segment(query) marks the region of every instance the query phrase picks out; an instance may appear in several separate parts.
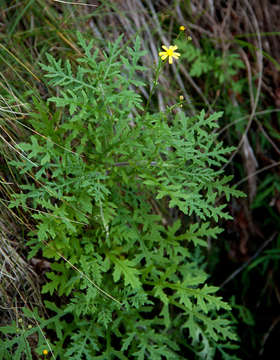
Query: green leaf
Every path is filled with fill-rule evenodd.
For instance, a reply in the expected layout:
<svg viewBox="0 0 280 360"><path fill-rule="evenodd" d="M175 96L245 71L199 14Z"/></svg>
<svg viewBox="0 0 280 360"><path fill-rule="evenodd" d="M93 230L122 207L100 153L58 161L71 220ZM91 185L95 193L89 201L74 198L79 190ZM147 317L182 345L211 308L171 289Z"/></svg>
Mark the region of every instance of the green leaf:
<svg viewBox="0 0 280 360"><path fill-rule="evenodd" d="M121 276L124 276L124 281L125 287L129 285L133 288L137 288L136 289L141 287L141 283L138 276L141 272L139 270L135 268L135 262L127 259L119 259L115 257L111 257L112 260L114 264L114 269L113 274L114 282L118 282L120 280Z"/></svg>

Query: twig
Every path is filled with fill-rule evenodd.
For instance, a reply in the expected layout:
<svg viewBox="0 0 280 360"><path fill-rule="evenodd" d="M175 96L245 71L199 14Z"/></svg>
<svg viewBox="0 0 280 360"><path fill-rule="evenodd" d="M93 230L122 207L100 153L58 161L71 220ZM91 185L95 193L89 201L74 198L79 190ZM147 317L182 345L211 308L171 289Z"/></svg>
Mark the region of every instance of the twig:
<svg viewBox="0 0 280 360"><path fill-rule="evenodd" d="M236 187L237 187L242 183L249 179L249 178L254 176L264 171L277 166L280 166L280 161L275 163L274 163L266 166L253 173L252 173L235 184L233 185Z"/></svg>
<svg viewBox="0 0 280 360"><path fill-rule="evenodd" d="M77 2L73 2L58 0L54 0L52 1L61 3L65 4L76 5L81 5L86 6L95 7L98 5L83 3Z"/></svg>
<svg viewBox="0 0 280 360"><path fill-rule="evenodd" d="M264 336L262 342L262 346L260 350L259 355L262 356L264 351L264 347L267 340L271 333L275 327L280 321L280 316L278 316L273 322L270 326L267 332Z"/></svg>
<svg viewBox="0 0 280 360"><path fill-rule="evenodd" d="M259 256L259 255L263 250L266 247L273 241L277 233L278 232L274 232L270 238L263 243L253 256L249 259L240 267L233 272L220 286L220 288L222 288L228 283L232 280L249 265L253 260Z"/></svg>

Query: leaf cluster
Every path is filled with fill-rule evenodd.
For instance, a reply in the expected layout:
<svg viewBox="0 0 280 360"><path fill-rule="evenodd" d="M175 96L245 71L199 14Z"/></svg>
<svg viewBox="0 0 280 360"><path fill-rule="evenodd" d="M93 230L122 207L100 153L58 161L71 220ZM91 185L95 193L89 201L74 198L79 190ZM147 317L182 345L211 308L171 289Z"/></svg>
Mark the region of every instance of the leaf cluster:
<svg viewBox="0 0 280 360"><path fill-rule="evenodd" d="M33 180L23 186L12 202L11 207L33 208L36 227L29 235L30 258L39 251L52 261L52 271L46 274L48 280L41 292L63 296L68 299L59 309L47 304L56 313L71 314L72 320L65 326L60 316L45 325L57 334L52 349L62 359L179 359L186 349L201 358L214 358L218 343L238 340L230 321L220 312L230 310L230 306L215 294L219 288L205 284L207 276L193 256L193 248L207 246L208 237L216 238L222 230L213 223L221 218L230 219L223 204L217 203L221 196L242 196L241 192L228 185L231 177L224 175L221 168L232 148L224 147L213 131L222 113L206 115L204 111L193 117L188 117L182 111L171 117L168 112L154 113L145 110L137 88L144 85L139 75L146 69L139 63L143 54L138 37L133 48L120 49L120 37L114 44L109 44L107 52L96 49L79 34L79 45L83 53L75 63L64 62L48 55L48 65L42 64L49 86L56 90L56 95L50 97L47 103L34 99L35 110L30 121L37 134L17 146L26 159L15 160L10 163ZM176 208L185 218L172 219L166 209Z"/></svg>
<svg viewBox="0 0 280 360"><path fill-rule="evenodd" d="M226 85L232 89L236 93L241 93L244 87L245 83L244 79L233 81L234 77L243 69L245 68L244 64L239 55L233 52L229 52L224 55L215 49L207 38L202 44L202 48L197 47L190 43L186 43L186 41L178 41L179 46L183 49L182 59L186 59L190 65L190 76L198 78L207 76L208 79L206 83L206 87L210 86L216 83L219 88L222 85Z"/></svg>

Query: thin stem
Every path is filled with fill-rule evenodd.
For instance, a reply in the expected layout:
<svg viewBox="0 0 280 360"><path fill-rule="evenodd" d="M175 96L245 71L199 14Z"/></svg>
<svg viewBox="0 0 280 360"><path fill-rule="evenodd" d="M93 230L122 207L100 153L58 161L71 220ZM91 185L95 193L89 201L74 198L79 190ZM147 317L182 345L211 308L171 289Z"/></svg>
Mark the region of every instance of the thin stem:
<svg viewBox="0 0 280 360"><path fill-rule="evenodd" d="M156 69L156 71L155 78L153 82L153 86L150 91L148 100L145 107L144 112L145 115L150 104L151 98L157 85L158 85L158 81L161 69L162 69L162 64L165 63L160 60Z"/></svg>

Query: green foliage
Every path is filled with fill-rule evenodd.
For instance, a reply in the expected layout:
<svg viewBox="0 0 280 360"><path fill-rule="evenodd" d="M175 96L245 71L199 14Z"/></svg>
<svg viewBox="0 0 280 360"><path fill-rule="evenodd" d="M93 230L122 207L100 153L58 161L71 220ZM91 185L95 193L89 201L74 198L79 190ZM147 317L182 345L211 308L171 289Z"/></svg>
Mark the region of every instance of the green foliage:
<svg viewBox="0 0 280 360"><path fill-rule="evenodd" d="M190 64L190 75L193 77L200 77L204 75L209 75L210 77L209 85L218 82L219 86L225 83L232 88L233 92L239 93L243 90L244 80L233 81L233 77L238 74L239 71L245 67L238 54L234 53L228 53L224 55L220 53L212 47L208 39L204 43L204 48L203 49L196 47L191 43L187 43L186 41L178 41L178 44L183 51L181 59L186 59Z"/></svg>
<svg viewBox="0 0 280 360"><path fill-rule="evenodd" d="M34 343L34 339L36 339L37 345L36 349L36 353L41 355L43 350L43 349L47 349L45 338L42 329L43 321L39 318L38 314L32 312L25 307L23 310L25 316L24 321L21 317L17 322L13 321L10 325L0 327L0 332L5 340L0 342L0 360L13 360L11 359L19 360L23 359L29 360L33 360L33 348L32 343ZM34 326L34 321L36 322L36 326ZM41 327L39 324L40 321Z"/></svg>
<svg viewBox="0 0 280 360"><path fill-rule="evenodd" d="M107 53L93 48L93 41L88 44L79 33L79 44L84 54L74 63L64 63L48 54L48 65L41 65L49 80L48 84L56 89L56 95L49 98L47 104L34 99L35 110L31 117L31 123L38 134L32 135L28 141L18 145L29 161L19 159L10 163L31 178L30 184L21 185L21 192L15 196L12 207L33 207L36 229L29 233L30 258L42 250L43 256L52 260L52 272L47 273L48 282L43 286L42 292L62 296L67 300L58 308L48 302L47 307L57 315L41 323L56 334L51 348L60 359L180 359L182 351L188 347L198 358L213 359L217 346L237 340L231 320L223 315L231 307L215 294L219 288L205 284L207 276L193 256L195 247L207 246L207 237L216 238L222 229L212 224L221 218L230 219L224 204L217 203L221 195L242 196L241 192L227 185L231 178L223 175L221 168L232 148L223 146L213 131L222 113L206 115L204 111L192 118L179 111L173 119L168 113L152 113L145 111L137 87L145 84L136 76L145 68L138 64L142 54L138 37L133 48L120 49L120 38L113 44L109 44ZM163 210L167 207L180 209L186 220L173 219ZM67 325L60 314L69 314Z"/></svg>

